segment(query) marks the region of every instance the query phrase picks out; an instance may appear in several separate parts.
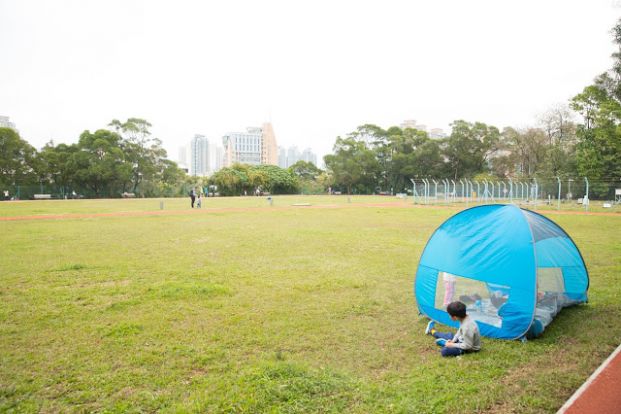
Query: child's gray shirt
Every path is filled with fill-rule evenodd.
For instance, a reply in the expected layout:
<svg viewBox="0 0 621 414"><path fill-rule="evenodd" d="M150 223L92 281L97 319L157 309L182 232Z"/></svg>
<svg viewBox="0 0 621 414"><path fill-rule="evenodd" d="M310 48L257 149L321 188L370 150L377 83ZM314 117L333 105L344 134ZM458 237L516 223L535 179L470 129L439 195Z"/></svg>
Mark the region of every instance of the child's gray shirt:
<svg viewBox="0 0 621 414"><path fill-rule="evenodd" d="M479 351L481 348L480 334L477 323L469 316L466 316L463 321L461 321L459 328L453 338L453 342L456 342L457 347L465 351Z"/></svg>

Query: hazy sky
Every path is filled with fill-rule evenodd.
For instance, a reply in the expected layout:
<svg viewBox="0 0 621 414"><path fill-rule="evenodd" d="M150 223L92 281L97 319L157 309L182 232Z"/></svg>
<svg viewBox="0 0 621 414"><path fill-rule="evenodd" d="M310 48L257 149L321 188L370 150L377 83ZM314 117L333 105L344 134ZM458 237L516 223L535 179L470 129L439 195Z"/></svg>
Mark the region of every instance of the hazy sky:
<svg viewBox="0 0 621 414"><path fill-rule="evenodd" d="M482 121L500 127L533 125L538 113L580 92L596 75L611 67L612 39L610 30L621 15L621 0L419 1L271 1L216 1L56 0L52 1L0 0L0 115L10 116L24 138L39 149L51 138L58 142L76 142L82 130L103 128L112 118L144 117L152 123L154 135L162 139L171 159L177 159L178 148L199 132L218 142L223 134L272 120L279 145L313 148L320 156L331 151L337 135L344 135L365 122L387 127L409 119L448 130L452 120Z"/></svg>

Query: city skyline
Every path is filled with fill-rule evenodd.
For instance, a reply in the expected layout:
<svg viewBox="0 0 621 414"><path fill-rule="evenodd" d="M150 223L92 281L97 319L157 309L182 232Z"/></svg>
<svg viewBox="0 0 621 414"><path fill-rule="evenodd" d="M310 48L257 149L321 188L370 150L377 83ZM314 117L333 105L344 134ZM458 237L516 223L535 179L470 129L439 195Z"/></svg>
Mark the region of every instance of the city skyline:
<svg viewBox="0 0 621 414"><path fill-rule="evenodd" d="M393 2L383 4L323 1L284 5L278 2L184 3L173 7L168 2L135 0L99 2L41 1L0 2L0 63L4 73L0 78L0 113L16 124L23 138L39 149L49 141L75 143L83 131L106 128L111 119L142 118L153 124L153 137L159 137L172 160L181 145L197 132L209 137L217 137L231 125L259 125L266 119L277 125L280 146L312 147L320 158L331 151L337 136L344 136L360 125L370 123L389 128L415 116L423 124L449 131L449 124L458 119L484 122L501 128L533 126L539 114L581 92L594 76L610 68L613 49L609 34L621 9L608 0L494 3L478 0L466 3L453 0L439 3ZM398 64L388 64L388 59L399 56ZM316 22L321 22L322 30L316 31ZM377 59L363 59L367 56L384 56ZM236 30L228 30L234 22Z"/></svg>
<svg viewBox="0 0 621 414"><path fill-rule="evenodd" d="M229 132L223 135L218 139L213 139L201 134L195 134L189 144L185 144L178 147L177 158L170 158L178 163L181 168L187 171L190 175L199 176L207 176L223 168L236 163L244 163L252 165L265 164L278 165L278 148L273 126L268 122L264 122L261 127L248 127L242 132Z"/></svg>

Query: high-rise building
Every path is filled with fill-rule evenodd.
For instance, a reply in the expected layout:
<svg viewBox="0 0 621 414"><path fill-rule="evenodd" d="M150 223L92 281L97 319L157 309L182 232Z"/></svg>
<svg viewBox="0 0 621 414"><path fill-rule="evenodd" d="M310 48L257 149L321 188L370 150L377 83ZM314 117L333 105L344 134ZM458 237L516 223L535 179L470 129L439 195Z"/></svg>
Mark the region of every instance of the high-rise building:
<svg viewBox="0 0 621 414"><path fill-rule="evenodd" d="M191 142L190 161L190 174L196 176L206 176L210 170L209 155L209 140L205 136L196 134Z"/></svg>
<svg viewBox="0 0 621 414"><path fill-rule="evenodd" d="M219 170L223 167L224 163L224 151L222 147L223 146L216 145L215 150L215 166L214 171L218 171Z"/></svg>
<svg viewBox="0 0 621 414"><path fill-rule="evenodd" d="M410 128L415 129L416 127L416 120L405 120L400 124L400 128L403 129Z"/></svg>
<svg viewBox="0 0 621 414"><path fill-rule="evenodd" d="M306 148L302 153L301 158L302 160L313 164L317 167L317 157L315 153L313 153L311 148Z"/></svg>
<svg viewBox="0 0 621 414"><path fill-rule="evenodd" d="M231 132L222 137L224 157L223 166L228 167L236 163L240 163L253 165L266 164L278 165L278 159L277 147L275 135L271 124L265 123L262 128L249 127L246 132Z"/></svg>
<svg viewBox="0 0 621 414"><path fill-rule="evenodd" d="M300 154L297 147L293 146L288 148L287 153L287 167L289 167L296 163L296 162L300 160Z"/></svg>
<svg viewBox="0 0 621 414"><path fill-rule="evenodd" d="M262 144L261 151L262 149L261 163L263 164L278 165L278 149L274 132L271 123L264 123L262 126Z"/></svg>
<svg viewBox="0 0 621 414"><path fill-rule="evenodd" d="M427 130L427 126L422 124L417 124L416 120L406 120L401 123L400 128L403 129L409 128L418 130L422 131L426 131Z"/></svg>
<svg viewBox="0 0 621 414"><path fill-rule="evenodd" d="M278 161L278 166L281 168L287 168L287 156L286 149L283 147L278 146L278 150L279 152Z"/></svg>
<svg viewBox="0 0 621 414"><path fill-rule="evenodd" d="M178 163L181 165L186 165L187 167L187 155L188 151L187 150L187 146L183 145L185 146L180 146L178 152Z"/></svg>
<svg viewBox="0 0 621 414"><path fill-rule="evenodd" d="M278 147L279 153L278 165L282 168L287 168L291 166L297 162L301 160L315 164L317 167L317 155L313 152L311 148L306 148L301 154L296 146L292 146L288 148Z"/></svg>
<svg viewBox="0 0 621 414"><path fill-rule="evenodd" d="M229 167L236 163L240 163L254 165L259 165L261 162L262 149L261 140L261 128L247 128L247 132L232 132L222 137L224 156L224 166Z"/></svg>
<svg viewBox="0 0 621 414"><path fill-rule="evenodd" d="M0 127L10 128L16 131L17 131L15 124L11 122L10 121L8 116L0 116Z"/></svg>
<svg viewBox="0 0 621 414"><path fill-rule="evenodd" d="M439 139L447 137L446 133L440 128L432 128L429 132L429 137L433 139Z"/></svg>

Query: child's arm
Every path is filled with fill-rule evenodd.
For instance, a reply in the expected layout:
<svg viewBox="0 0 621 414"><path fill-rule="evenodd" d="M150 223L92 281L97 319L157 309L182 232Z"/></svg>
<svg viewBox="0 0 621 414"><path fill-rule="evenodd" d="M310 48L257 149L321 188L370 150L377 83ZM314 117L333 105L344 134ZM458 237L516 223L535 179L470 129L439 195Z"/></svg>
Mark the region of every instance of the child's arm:
<svg viewBox="0 0 621 414"><path fill-rule="evenodd" d="M469 327L465 329L460 328L462 333L460 342L452 344L451 348L452 347L459 348L463 350L469 350L473 349L474 345L474 336L475 332Z"/></svg>

